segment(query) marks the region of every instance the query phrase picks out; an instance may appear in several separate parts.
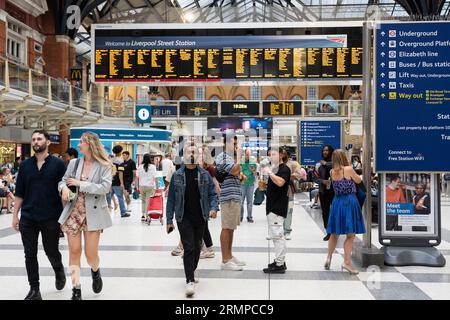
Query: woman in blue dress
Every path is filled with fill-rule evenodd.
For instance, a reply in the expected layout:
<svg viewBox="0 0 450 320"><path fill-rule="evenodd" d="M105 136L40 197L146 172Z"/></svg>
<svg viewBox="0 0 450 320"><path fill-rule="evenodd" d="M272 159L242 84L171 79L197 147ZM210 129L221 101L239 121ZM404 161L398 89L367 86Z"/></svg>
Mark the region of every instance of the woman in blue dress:
<svg viewBox="0 0 450 320"><path fill-rule="evenodd" d="M356 196L357 188L357 184L361 183L361 179L351 166L345 152L341 149L333 151L332 158L332 168L330 174L335 194L332 204L327 229L327 233L331 234L328 244L328 255L325 264L325 269L329 270L333 253L336 247L338 239L340 235L346 235L346 239L344 243L344 263L341 267L341 271L345 270L352 274L357 274L360 272L353 267L351 259L353 244L355 238L355 234L362 234L366 232L360 205Z"/></svg>

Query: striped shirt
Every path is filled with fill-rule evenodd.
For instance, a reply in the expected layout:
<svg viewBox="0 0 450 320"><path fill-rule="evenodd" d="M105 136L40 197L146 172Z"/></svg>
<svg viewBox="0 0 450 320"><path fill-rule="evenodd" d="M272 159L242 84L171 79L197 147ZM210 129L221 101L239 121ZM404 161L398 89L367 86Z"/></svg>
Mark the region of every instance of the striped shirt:
<svg viewBox="0 0 450 320"><path fill-rule="evenodd" d="M239 176L234 176L230 174L235 163L234 159L226 153L222 152L216 157L215 161L217 170L221 170L227 172L229 174L221 185L221 191L219 197L219 204L227 201L236 201L241 202L241 186Z"/></svg>

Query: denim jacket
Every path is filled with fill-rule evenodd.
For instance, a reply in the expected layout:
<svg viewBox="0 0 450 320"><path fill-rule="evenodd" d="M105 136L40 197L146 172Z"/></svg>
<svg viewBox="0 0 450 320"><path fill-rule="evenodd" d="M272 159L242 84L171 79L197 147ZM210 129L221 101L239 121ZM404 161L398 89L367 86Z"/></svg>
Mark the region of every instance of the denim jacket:
<svg viewBox="0 0 450 320"><path fill-rule="evenodd" d="M168 196L166 210L166 214L167 224L173 224L173 217L175 212L175 218L177 222L181 222L183 218L185 200L184 200L186 184L185 173L185 165L183 164L180 169L175 172L172 177L169 186ZM208 221L210 210L218 212L218 200L213 181L208 171L207 171L202 168L198 167L198 184L200 196L200 203L204 219Z"/></svg>

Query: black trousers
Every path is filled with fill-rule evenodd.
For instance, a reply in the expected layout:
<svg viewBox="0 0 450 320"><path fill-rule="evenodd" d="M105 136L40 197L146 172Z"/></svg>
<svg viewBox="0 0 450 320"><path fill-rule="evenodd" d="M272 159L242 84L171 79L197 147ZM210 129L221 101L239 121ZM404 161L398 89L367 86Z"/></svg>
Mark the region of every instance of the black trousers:
<svg viewBox="0 0 450 320"><path fill-rule="evenodd" d="M204 232L203 239L204 242L206 247L208 248L212 246L213 246L212 238L208 227L208 221L206 221L205 224L205 228Z"/></svg>
<svg viewBox="0 0 450 320"><path fill-rule="evenodd" d="M19 225L19 231L20 231L25 254L25 261L29 284L31 288L39 288L39 268L37 256L38 250L38 241L39 233L41 233L44 250L55 272L63 270L62 257L59 248L59 244L60 226L57 220L50 220L37 222L21 217Z"/></svg>
<svg viewBox="0 0 450 320"><path fill-rule="evenodd" d="M334 193L319 193L320 205L322 210L322 214L324 226L325 230L327 228L329 217L331 204L334 197Z"/></svg>
<svg viewBox="0 0 450 320"><path fill-rule="evenodd" d="M183 260L186 279L186 283L193 282L195 281L194 272L197 268L200 256L201 249L203 236L205 229L205 225L206 221L199 219L191 219L184 217L181 223L177 223L180 234L182 244L184 249Z"/></svg>

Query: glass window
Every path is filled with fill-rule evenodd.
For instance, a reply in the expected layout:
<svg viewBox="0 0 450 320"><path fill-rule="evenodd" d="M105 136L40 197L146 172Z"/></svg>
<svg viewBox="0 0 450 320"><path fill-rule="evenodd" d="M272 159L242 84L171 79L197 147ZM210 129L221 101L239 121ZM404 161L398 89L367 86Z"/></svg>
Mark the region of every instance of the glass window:
<svg viewBox="0 0 450 320"><path fill-rule="evenodd" d="M245 98L243 96L239 95L237 96L232 100L245 100Z"/></svg>
<svg viewBox="0 0 450 320"><path fill-rule="evenodd" d="M205 100L205 87L201 87L202 86L198 87L195 87L195 100Z"/></svg>
<svg viewBox="0 0 450 320"><path fill-rule="evenodd" d="M214 95L210 97L210 100L213 101L220 101L220 98L216 95Z"/></svg>
<svg viewBox="0 0 450 320"><path fill-rule="evenodd" d="M299 95L295 95L290 99L293 100L303 100L301 96Z"/></svg>
<svg viewBox="0 0 450 320"><path fill-rule="evenodd" d="M278 100L274 95L270 95L266 97L266 100Z"/></svg>
<svg viewBox="0 0 450 320"><path fill-rule="evenodd" d="M188 96L183 95L181 96L180 96L178 100L181 101L191 100L187 97Z"/></svg>
<svg viewBox="0 0 450 320"><path fill-rule="evenodd" d="M257 86L253 86L252 88L251 86L251 100L255 100L259 101L261 98L261 87Z"/></svg>
<svg viewBox="0 0 450 320"><path fill-rule="evenodd" d="M317 86L308 86L307 89L307 100L318 100L318 90Z"/></svg>

